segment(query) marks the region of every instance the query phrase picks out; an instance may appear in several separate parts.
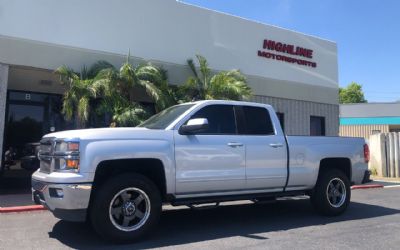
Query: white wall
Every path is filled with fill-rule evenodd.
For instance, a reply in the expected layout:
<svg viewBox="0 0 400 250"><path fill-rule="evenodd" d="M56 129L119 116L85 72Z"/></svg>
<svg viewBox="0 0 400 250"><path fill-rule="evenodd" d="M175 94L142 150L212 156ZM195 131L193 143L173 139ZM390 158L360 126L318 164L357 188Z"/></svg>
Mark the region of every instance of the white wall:
<svg viewBox="0 0 400 250"><path fill-rule="evenodd" d="M245 74L297 83L295 82L337 89L338 85L337 62L337 49L335 43L279 28L254 22L177 2L173 0L79 0L58 1L52 0L0 0L0 35L80 48L96 50L119 54L127 54L129 48L133 55L147 59L184 65L187 58L200 53L207 58L211 67L218 70L237 68L242 70ZM296 45L314 50L314 56L312 60L318 63L317 68L296 65L274 60L270 60L257 56L257 51L262 48L262 43L265 38ZM71 65L78 70L83 65Z"/></svg>

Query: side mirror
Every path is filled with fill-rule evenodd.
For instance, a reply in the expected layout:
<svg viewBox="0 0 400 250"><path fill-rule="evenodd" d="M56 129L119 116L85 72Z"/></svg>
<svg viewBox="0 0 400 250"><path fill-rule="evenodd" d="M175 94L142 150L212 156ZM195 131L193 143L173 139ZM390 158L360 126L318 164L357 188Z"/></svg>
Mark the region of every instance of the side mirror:
<svg viewBox="0 0 400 250"><path fill-rule="evenodd" d="M193 119L190 119L187 123L186 125L183 125L180 127L178 132L183 135L189 135L197 133L205 130L208 129L209 125L208 123L208 119L204 118L197 118Z"/></svg>

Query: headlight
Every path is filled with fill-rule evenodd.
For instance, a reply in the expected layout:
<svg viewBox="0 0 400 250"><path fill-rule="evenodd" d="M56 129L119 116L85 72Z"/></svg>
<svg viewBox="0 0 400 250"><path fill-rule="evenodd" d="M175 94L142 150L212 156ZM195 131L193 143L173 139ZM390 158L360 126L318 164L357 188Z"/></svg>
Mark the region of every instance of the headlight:
<svg viewBox="0 0 400 250"><path fill-rule="evenodd" d="M55 157L56 157L54 169L56 171L78 172L79 170L79 142L75 140L67 141L69 140L63 141L61 140L56 142L55 149Z"/></svg>
<svg viewBox="0 0 400 250"><path fill-rule="evenodd" d="M70 171L68 170L77 171L75 172L79 171L79 159L75 159L61 158L59 161L59 165L57 169L56 167L56 172L57 170L64 171Z"/></svg>
<svg viewBox="0 0 400 250"><path fill-rule="evenodd" d="M61 141L56 143L56 152L70 152L79 151L79 142L67 142Z"/></svg>

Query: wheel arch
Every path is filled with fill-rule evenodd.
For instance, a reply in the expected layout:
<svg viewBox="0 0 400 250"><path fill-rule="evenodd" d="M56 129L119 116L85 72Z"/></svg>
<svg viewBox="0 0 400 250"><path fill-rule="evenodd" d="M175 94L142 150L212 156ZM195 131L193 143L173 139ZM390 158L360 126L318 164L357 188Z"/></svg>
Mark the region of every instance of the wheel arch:
<svg viewBox="0 0 400 250"><path fill-rule="evenodd" d="M159 159L151 158L136 158L132 159L128 158L124 159L106 160L102 161L97 165L94 178L92 192L96 192L107 180L115 176L126 173L134 173L139 174L144 176L150 180L156 185L160 192L163 201L167 200L167 184L166 175L163 162Z"/></svg>
<svg viewBox="0 0 400 250"><path fill-rule="evenodd" d="M350 182L351 182L352 178L352 166L351 161L349 158L343 157L334 157L330 158L325 158L321 160L319 165L318 180L320 177L321 173L322 173L329 170L330 169L336 169L341 171L346 175Z"/></svg>

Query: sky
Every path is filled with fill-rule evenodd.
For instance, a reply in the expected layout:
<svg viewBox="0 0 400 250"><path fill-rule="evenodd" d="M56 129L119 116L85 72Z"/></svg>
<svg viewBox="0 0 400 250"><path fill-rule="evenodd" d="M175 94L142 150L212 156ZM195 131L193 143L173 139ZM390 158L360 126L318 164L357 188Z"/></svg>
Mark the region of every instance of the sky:
<svg viewBox="0 0 400 250"><path fill-rule="evenodd" d="M353 81L362 84L367 102L387 102L400 101L400 0L394 0L311 0L181 0L183 2L223 12L268 24L273 25L311 35L336 42L338 47L339 86L344 87Z"/></svg>

